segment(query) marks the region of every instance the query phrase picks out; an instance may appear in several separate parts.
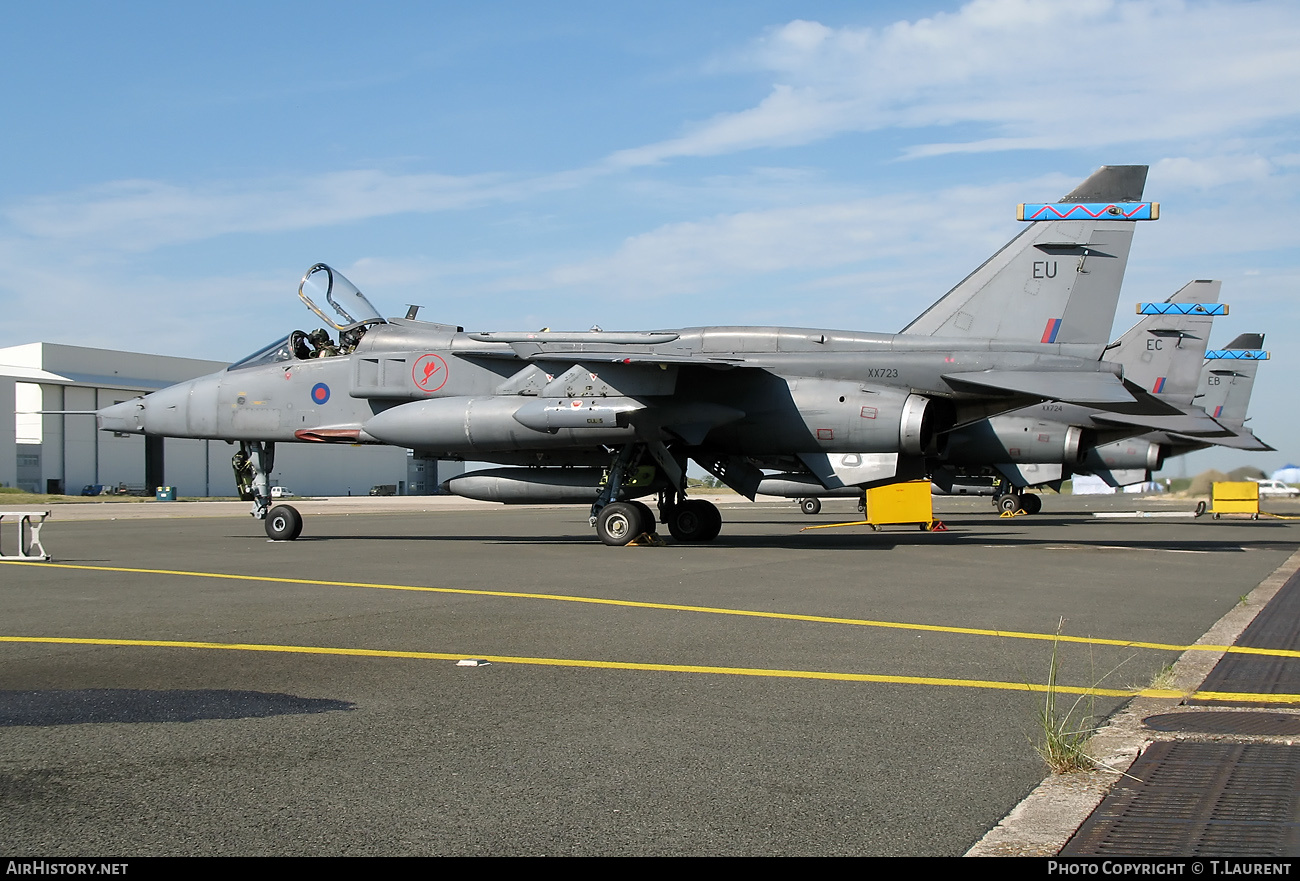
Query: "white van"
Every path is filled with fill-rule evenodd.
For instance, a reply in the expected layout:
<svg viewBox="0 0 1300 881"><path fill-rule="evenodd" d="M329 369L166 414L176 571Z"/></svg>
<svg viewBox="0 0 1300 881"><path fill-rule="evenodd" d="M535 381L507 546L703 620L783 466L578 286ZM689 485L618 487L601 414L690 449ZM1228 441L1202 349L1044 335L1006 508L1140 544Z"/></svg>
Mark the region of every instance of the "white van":
<svg viewBox="0 0 1300 881"><path fill-rule="evenodd" d="M1255 481L1259 484L1258 492L1261 497L1266 496L1276 496L1293 497L1300 496L1300 488L1294 487L1277 480L1267 479Z"/></svg>

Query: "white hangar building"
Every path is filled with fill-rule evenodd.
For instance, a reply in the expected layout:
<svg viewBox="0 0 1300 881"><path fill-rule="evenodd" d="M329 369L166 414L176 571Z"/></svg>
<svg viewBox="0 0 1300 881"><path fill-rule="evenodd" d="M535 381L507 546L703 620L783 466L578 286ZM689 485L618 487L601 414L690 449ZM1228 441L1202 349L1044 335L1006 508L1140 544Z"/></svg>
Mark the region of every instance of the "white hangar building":
<svg viewBox="0 0 1300 881"><path fill-rule="evenodd" d="M0 484L38 492L80 494L85 486L100 485L151 493L155 486L174 486L177 496L235 496L231 458L238 447L222 441L152 438L98 431L90 413L49 411L91 411L225 368L226 363L38 342L0 349ZM272 482L302 495L366 495L374 485L392 485L400 495L436 493L439 482L464 470L460 464L413 458L409 451L393 447L277 444Z"/></svg>

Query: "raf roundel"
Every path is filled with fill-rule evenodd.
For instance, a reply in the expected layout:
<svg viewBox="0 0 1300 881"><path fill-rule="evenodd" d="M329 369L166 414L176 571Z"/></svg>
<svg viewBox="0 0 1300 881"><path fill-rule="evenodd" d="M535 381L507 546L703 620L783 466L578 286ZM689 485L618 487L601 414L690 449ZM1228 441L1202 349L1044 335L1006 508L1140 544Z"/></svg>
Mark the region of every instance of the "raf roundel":
<svg viewBox="0 0 1300 881"><path fill-rule="evenodd" d="M313 402L318 405L323 405L329 400L330 394L330 388L324 383L317 383L311 390L310 394Z"/></svg>

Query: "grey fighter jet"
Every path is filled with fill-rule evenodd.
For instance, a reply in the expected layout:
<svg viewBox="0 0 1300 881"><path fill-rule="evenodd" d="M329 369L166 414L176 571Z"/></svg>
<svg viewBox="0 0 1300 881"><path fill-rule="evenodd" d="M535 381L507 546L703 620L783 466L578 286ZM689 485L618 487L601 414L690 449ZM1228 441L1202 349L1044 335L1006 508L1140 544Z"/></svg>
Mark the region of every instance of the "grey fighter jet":
<svg viewBox="0 0 1300 881"><path fill-rule="evenodd" d="M691 459L751 499L768 468L808 477L826 489L865 487L923 477L954 429L1046 400L1128 415L1168 414L1168 406L1123 376L1121 366L1102 360L1137 220L1156 219L1159 205L1142 201L1146 166L1112 166L1095 173L1059 202L1020 206L1023 231L898 334L773 327L703 327L643 332L475 332L414 318L384 319L345 277L322 263L309 269L298 296L339 335L294 332L221 371L98 411L100 429L239 442L235 468L271 538L296 539L303 522L292 506L271 504L268 483L276 443L377 443L403 446L435 458L465 459L531 468L493 469L448 481L447 490L468 496L518 502L573 501L591 506L591 522L603 543L620 546L653 527L656 516L639 497L656 496L659 518L679 542L712 541L722 526L716 506L686 496L686 464Z"/></svg>
<svg viewBox="0 0 1300 881"><path fill-rule="evenodd" d="M1157 440L1137 438L1153 429L1175 427L1208 443L1233 436L1230 430L1193 405L1201 361L1205 353L1213 318L1229 311L1218 299L1221 282L1197 279L1161 303L1138 303L1139 322L1106 349L1103 359L1123 367L1125 380L1142 388L1168 406L1165 412L1124 413L1055 401L1044 402L951 430L929 474L940 492L993 495L995 507L1008 512L1037 513L1039 498L1024 489L1044 485L1056 487L1072 473L1088 472L1130 483L1143 480L1177 444L1168 438ZM817 510L807 499L827 494L854 495L850 490L831 493L794 474L766 476L761 492L802 498L805 512Z"/></svg>

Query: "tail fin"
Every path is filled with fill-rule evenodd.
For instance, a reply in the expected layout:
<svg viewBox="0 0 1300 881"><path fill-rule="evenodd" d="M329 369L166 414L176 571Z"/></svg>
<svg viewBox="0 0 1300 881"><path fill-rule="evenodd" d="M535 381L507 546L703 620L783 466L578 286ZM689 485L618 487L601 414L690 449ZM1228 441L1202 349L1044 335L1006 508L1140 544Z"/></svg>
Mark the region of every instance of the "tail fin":
<svg viewBox="0 0 1300 881"><path fill-rule="evenodd" d="M1264 334L1243 334L1234 339L1226 348L1207 353L1216 356L1205 361L1201 374L1199 394L1195 402L1213 418L1228 428L1240 431L1244 426L1259 362L1267 359L1267 353L1262 350Z"/></svg>
<svg viewBox="0 0 1300 881"><path fill-rule="evenodd" d="M1097 358L1108 341L1133 235L1133 221L1099 218L1133 216L1118 205L1141 201L1148 166L1103 166L1057 204L1073 203L1066 207L1040 206L1039 215L1064 219L1032 220L1031 225L906 327L902 332L921 335L1043 343L1074 343L1095 347Z"/></svg>
<svg viewBox="0 0 1300 881"><path fill-rule="evenodd" d="M1124 378L1162 399L1181 404L1191 404L1198 389L1201 369L1214 316L1227 313L1226 307L1218 305L1221 281L1197 280L1189 283L1161 304L1153 303L1138 304L1138 312L1144 316L1108 350L1103 359L1124 366Z"/></svg>

